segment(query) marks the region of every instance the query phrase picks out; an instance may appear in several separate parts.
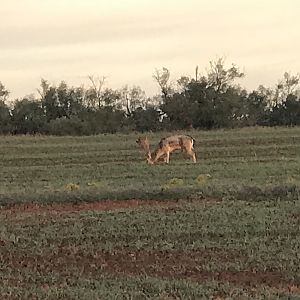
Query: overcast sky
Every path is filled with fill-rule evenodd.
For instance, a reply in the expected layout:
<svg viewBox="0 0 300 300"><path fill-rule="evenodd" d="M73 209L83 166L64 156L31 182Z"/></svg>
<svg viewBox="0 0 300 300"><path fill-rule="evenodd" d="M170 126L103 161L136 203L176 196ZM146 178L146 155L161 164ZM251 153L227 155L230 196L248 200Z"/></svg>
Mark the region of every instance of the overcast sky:
<svg viewBox="0 0 300 300"><path fill-rule="evenodd" d="M260 84L267 86L273 86L286 70L294 74L300 72L300 0L294 0L160 0L2 0L0 8L0 80L11 93L11 98L21 97L36 92L42 78L48 79L52 83L56 84L63 80L71 85L78 86L82 84L88 85L87 75L107 76L107 87L118 88L126 84L139 85L150 95L159 91L151 76L156 68L166 67L171 71L171 75L174 80L181 75L194 75L195 66L198 65L200 73L205 74L209 61L225 55L228 66L233 62L246 72L246 77L239 83L248 89L254 89Z"/></svg>

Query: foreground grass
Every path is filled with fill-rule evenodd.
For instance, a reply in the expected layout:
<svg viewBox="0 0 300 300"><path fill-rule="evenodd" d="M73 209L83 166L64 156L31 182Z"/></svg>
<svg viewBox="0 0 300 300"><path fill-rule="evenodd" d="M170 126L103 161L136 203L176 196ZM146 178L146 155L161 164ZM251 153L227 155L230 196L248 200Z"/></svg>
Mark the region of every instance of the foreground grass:
<svg viewBox="0 0 300 300"><path fill-rule="evenodd" d="M230 201L215 202L195 200L191 202L178 202L175 206L153 207L137 209L123 209L108 212L96 211L62 211L55 213L36 210L36 212L3 210L0 215L0 280L0 297L7 299L208 299L214 298L245 299L298 299L300 282L300 201L262 201L258 202Z"/></svg>
<svg viewBox="0 0 300 300"><path fill-rule="evenodd" d="M199 159L196 165L182 158L181 152L172 154L170 165L149 166L145 164L143 154L139 151L135 142L138 134L122 135L103 135L88 137L0 137L0 205L24 202L50 203L54 201L60 202L65 201L69 202L92 201L103 199L129 199L134 197L142 199L167 199L207 196L225 198L231 197L246 199L250 196L254 199L283 198L299 199L300 165L300 127L294 128L255 128L245 129L189 132L196 140L196 151ZM148 134L154 146L161 137L169 133Z"/></svg>
<svg viewBox="0 0 300 300"><path fill-rule="evenodd" d="M299 299L300 295L300 194L300 128L252 128L239 130L197 131L189 132L196 140L197 164L184 160L181 153L173 154L170 165L147 166L135 143L137 135L102 135L91 137L0 137L0 253L0 299L233 299ZM116 199L151 199L145 207L132 206L133 201L122 201L122 205L116 205ZM110 211L103 211L93 202L106 199L111 199L105 204ZM163 134L149 134L153 145L157 143ZM68 204L90 202L89 206Z"/></svg>

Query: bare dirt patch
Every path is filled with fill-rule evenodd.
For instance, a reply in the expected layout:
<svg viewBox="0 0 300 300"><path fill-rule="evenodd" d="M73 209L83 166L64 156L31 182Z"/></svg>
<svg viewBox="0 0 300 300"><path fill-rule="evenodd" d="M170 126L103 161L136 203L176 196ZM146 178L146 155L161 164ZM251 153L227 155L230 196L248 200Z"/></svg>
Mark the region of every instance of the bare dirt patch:
<svg viewBox="0 0 300 300"><path fill-rule="evenodd" d="M123 252L112 254L105 253L102 266L110 272L127 275L132 275L136 276L145 274L149 276L167 278L186 279L198 282L202 282L214 280L221 282L228 282L238 286L246 286L253 287L259 285L266 285L272 287L277 287L286 285L289 283L285 278L284 274L272 271L254 271L250 270L234 271L207 271L201 266L209 261L217 263L231 262L246 258L242 254L236 251L229 251L218 249L203 250L182 252L178 251L173 252L159 251L142 251L125 253Z"/></svg>
<svg viewBox="0 0 300 300"><path fill-rule="evenodd" d="M38 217L39 216L45 217L50 216L60 215L90 211L97 211L101 212L127 209L152 208L156 207L168 211L175 211L185 207L196 201L176 200L177 201L167 200L145 200L134 199L130 200L104 200L96 202L74 203L64 203L42 204L22 204L5 207L0 210L0 216L3 216L7 218L15 218L20 220L33 215ZM203 199L200 201L206 205L215 205L221 202L217 199L210 198L208 199Z"/></svg>
<svg viewBox="0 0 300 300"><path fill-rule="evenodd" d="M44 274L51 272L59 273L63 276L73 277L74 273L65 274L67 269L80 271L80 277L96 278L101 274L105 273L117 276L132 276L136 277L143 276L189 280L200 283L206 282L214 280L219 282L228 283L238 286L254 288L258 286L266 286L280 290L290 290L289 286L298 291L300 282L291 282L283 273L272 271L245 270L235 271L226 270L214 271L208 271L202 266L209 261L213 261L217 264L245 259L244 255L238 251L213 248L204 250L190 251L132 251L118 250L113 252L95 251L87 253L73 247L60 247L57 251L43 255L33 256L27 254L23 256L17 255L12 257L10 253L2 253L6 257L6 261L10 261L12 267L19 270L24 268L28 271Z"/></svg>
<svg viewBox="0 0 300 300"><path fill-rule="evenodd" d="M174 208L179 207L183 203L172 201L143 200L135 200L106 200L97 202L76 204L70 203L65 204L61 203L55 203L47 205L31 204L27 204L15 205L8 208L4 208L0 210L0 214L9 215L19 214L23 213L32 214L50 214L73 213L85 211L108 211L122 209L132 209L144 207L151 207Z"/></svg>
<svg viewBox="0 0 300 300"><path fill-rule="evenodd" d="M5 207L0 210L0 218L3 218L10 222L21 224L45 224L54 220L52 219L63 217L68 215L91 211L104 212L123 210L129 210L145 208L149 209L154 208L164 209L168 211L182 209L187 203L184 201L169 201L147 200L139 200L135 199L133 200L106 200L95 202L74 204L76 203L56 203L44 205L36 204L26 204L14 205L10 207Z"/></svg>

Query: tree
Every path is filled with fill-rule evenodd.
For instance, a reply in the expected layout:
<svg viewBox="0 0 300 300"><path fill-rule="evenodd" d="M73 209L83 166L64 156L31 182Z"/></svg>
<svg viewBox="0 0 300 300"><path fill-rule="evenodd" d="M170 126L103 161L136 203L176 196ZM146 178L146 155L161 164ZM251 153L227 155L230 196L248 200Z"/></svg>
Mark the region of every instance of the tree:
<svg viewBox="0 0 300 300"><path fill-rule="evenodd" d="M282 79L280 79L274 89L267 89L263 87L260 87L260 93L264 94L267 100L267 109L265 109L265 119L264 124L271 126L278 126L295 125L299 124L298 117L299 119L299 110L300 88L299 90L300 74L292 75L287 72L285 72Z"/></svg>
<svg viewBox="0 0 300 300"><path fill-rule="evenodd" d="M287 97L285 104L284 102L284 106L286 117L286 121L285 125L291 126L300 125L300 100L296 95L290 94Z"/></svg>
<svg viewBox="0 0 300 300"><path fill-rule="evenodd" d="M61 117L63 118L58 118L54 120L51 120L47 125L47 133L53 135L57 135L61 136L66 135L72 136L81 135L86 135L91 134L90 124L86 121L81 120L81 119L76 116L72 116L71 118Z"/></svg>
<svg viewBox="0 0 300 300"><path fill-rule="evenodd" d="M103 77L96 77L92 75L88 76L89 81L90 79L91 84L90 88L87 91L87 97L88 107L90 107L94 109L101 109L99 108L103 105L102 96L103 87L105 83L106 77L102 76Z"/></svg>
<svg viewBox="0 0 300 300"><path fill-rule="evenodd" d="M167 114L166 120L167 118L172 129L184 129L189 128L194 126L194 116L195 118L194 112L197 112L199 107L197 103L192 100L187 94L181 93L175 93L164 102L161 107L162 111Z"/></svg>
<svg viewBox="0 0 300 300"><path fill-rule="evenodd" d="M83 89L79 88L69 87L66 83L62 81L58 87L56 89L58 105L60 109L61 113L63 117L70 118L73 116L78 116L84 109L83 104L84 106L84 93Z"/></svg>
<svg viewBox="0 0 300 300"><path fill-rule="evenodd" d="M178 83L181 87L181 91L173 94L174 95L168 97L161 106L162 111L166 113L171 126L177 129L192 128L206 128L233 127L241 123L240 122L242 112L242 100L245 96L246 92L237 86L233 86L229 85L229 81L227 81L225 90L225 84L223 84L223 88L219 90L204 76L196 80L185 77L181 77L178 81Z"/></svg>
<svg viewBox="0 0 300 300"><path fill-rule="evenodd" d="M31 134L40 133L44 132L46 121L45 115L43 110L41 106L41 103L33 99L25 98L21 100L18 100L14 103L14 107L12 111L12 121L14 128L14 133L19 134Z"/></svg>
<svg viewBox="0 0 300 300"><path fill-rule="evenodd" d="M55 119L63 116L63 114L59 106L58 96L57 94L56 87L50 85L47 80L43 79L41 79L40 89L38 89L41 99L40 98L42 108L46 117L46 121L48 122Z"/></svg>
<svg viewBox="0 0 300 300"><path fill-rule="evenodd" d="M291 126L300 125L300 100L295 95L289 94L285 102L281 104L278 104L271 109L269 113L269 121L268 125L273 126Z"/></svg>
<svg viewBox="0 0 300 300"><path fill-rule="evenodd" d="M147 104L147 100L145 92L138 86L129 87L126 85L121 89L120 94L121 96L119 105L117 107L127 112L126 113L127 117L131 116L134 111L139 108L145 109Z"/></svg>
<svg viewBox="0 0 300 300"><path fill-rule="evenodd" d="M300 91L298 87L300 79L300 74L294 75L289 74L291 73L285 72L283 76L283 79L279 80L278 84L276 86L274 96L273 104L274 106L283 104L284 103L289 95L293 95L300 96Z"/></svg>
<svg viewBox="0 0 300 300"><path fill-rule="evenodd" d="M48 81L42 78L41 81L40 85L40 89L38 88L37 90L41 98L42 101L45 97L47 93L50 88L50 85Z"/></svg>
<svg viewBox="0 0 300 300"><path fill-rule="evenodd" d="M184 91L188 86L191 81L192 80L188 77L186 76L182 76L177 80L177 84L178 86L180 91ZM196 83L198 80L197 78Z"/></svg>
<svg viewBox="0 0 300 300"><path fill-rule="evenodd" d="M6 134L10 132L12 128L11 125L11 117L10 110L7 104L6 105L6 101L9 95L9 92L2 83L0 80L0 134Z"/></svg>
<svg viewBox="0 0 300 300"><path fill-rule="evenodd" d="M90 134L109 133L115 133L121 130L125 119L124 112L120 110L118 110L112 107L102 107L102 108L96 111L91 111L88 116L88 119L85 121L89 123L90 133Z"/></svg>
<svg viewBox="0 0 300 300"><path fill-rule="evenodd" d="M1 101L0 99L0 134L6 134L11 132L12 128L11 120L11 116L9 108L2 99Z"/></svg>
<svg viewBox="0 0 300 300"><path fill-rule="evenodd" d="M183 81L181 77L178 81L182 88L182 90L178 92L167 98L164 102L160 107L163 112L168 116L164 118L164 123L170 124L171 128L180 129L190 128L199 126L199 122L200 120L205 123L206 117L210 115L206 113L210 102L207 102L207 82L201 81L189 80L185 77Z"/></svg>
<svg viewBox="0 0 300 300"><path fill-rule="evenodd" d="M153 75L154 80L157 82L161 90L164 100L166 100L172 93L172 88L170 82L170 73L168 69L164 67L160 70L156 69L154 74Z"/></svg>
<svg viewBox="0 0 300 300"><path fill-rule="evenodd" d="M72 87L70 88L63 80L58 87L50 85L46 80L42 80L41 84L41 88L39 92L41 96L41 104L45 114L47 121L54 120L63 117L70 118L73 116L78 116L82 114L85 110L84 104L85 102L85 91L82 87L76 88Z"/></svg>
<svg viewBox="0 0 300 300"><path fill-rule="evenodd" d="M240 72L239 68L233 64L230 68L225 69L225 59L223 58L219 58L215 61L210 61L210 68L207 75L208 80L208 84L213 87L218 93L221 92L225 92L232 84L236 79L244 77L246 75L242 72Z"/></svg>
<svg viewBox="0 0 300 300"><path fill-rule="evenodd" d="M4 102L4 104L7 99L9 95L9 92L2 83L0 80L0 100Z"/></svg>
<svg viewBox="0 0 300 300"><path fill-rule="evenodd" d="M117 109L121 109L121 105L122 99L121 101L122 95L122 94L120 90L114 90L110 88L107 88L103 91L102 96L102 100L104 107L112 107Z"/></svg>
<svg viewBox="0 0 300 300"><path fill-rule="evenodd" d="M156 131L160 129L160 120L159 122L160 115L159 111L152 107L146 108L148 109L143 109L142 107L138 107L133 113L132 118L134 122L135 128L135 130L142 132L149 131Z"/></svg>
<svg viewBox="0 0 300 300"><path fill-rule="evenodd" d="M268 103L269 101L267 89L265 89L261 86L258 90L255 90L245 97L243 114L242 117L243 125L248 126L262 125L266 125L267 121L268 109Z"/></svg>

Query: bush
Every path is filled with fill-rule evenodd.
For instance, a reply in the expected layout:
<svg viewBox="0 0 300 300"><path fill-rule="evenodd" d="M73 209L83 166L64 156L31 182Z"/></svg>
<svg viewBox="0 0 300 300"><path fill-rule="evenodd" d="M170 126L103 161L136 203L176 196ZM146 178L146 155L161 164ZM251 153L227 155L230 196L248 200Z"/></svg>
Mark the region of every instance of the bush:
<svg viewBox="0 0 300 300"><path fill-rule="evenodd" d="M88 123L81 120L77 117L73 117L69 119L64 117L60 118L58 118L49 122L47 126L47 133L51 135L57 135L61 136L66 135L88 135L90 132Z"/></svg>

